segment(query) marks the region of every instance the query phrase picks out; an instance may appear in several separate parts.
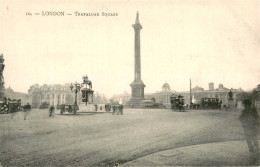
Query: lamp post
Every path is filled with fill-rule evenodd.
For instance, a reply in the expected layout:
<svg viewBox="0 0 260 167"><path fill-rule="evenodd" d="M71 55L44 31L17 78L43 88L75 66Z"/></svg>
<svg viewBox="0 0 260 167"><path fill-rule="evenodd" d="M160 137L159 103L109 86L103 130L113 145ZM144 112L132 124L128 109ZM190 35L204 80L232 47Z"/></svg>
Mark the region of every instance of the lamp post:
<svg viewBox="0 0 260 167"><path fill-rule="evenodd" d="M76 82L74 85L75 86L73 86L72 82L70 86L71 92L75 93L75 100L74 105L77 106L78 109L77 99L77 95L79 92L81 88L81 85L80 84Z"/></svg>

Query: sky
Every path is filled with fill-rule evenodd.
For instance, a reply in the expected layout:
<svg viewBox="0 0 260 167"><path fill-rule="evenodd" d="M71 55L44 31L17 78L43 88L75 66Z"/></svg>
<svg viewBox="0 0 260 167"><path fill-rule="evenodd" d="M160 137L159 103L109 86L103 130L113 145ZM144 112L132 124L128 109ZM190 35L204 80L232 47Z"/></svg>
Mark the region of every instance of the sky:
<svg viewBox="0 0 260 167"><path fill-rule="evenodd" d="M61 84L75 82L82 82L82 76L87 75L92 82L94 91L110 96L126 92L130 93L131 89L129 85L134 79L134 30L131 25L135 23L136 12L139 11L139 20L143 28L141 32L141 63L142 79L146 86L145 93L160 91L162 86L165 82L170 84L172 90L179 91L188 91L190 77L192 81L192 87L199 86L208 89L208 82L214 82L216 88L220 82L227 88L241 88L245 90L250 90L260 83L260 0L159 0L120 0L106 1L60 0L27 0L23 1L7 0L0 0L0 54L4 55L6 67L4 71L5 87L11 87L14 91L27 92L30 86L34 84ZM101 16L75 16L73 12L90 13L118 13L118 16L105 17ZM62 11L73 14L70 16L41 16L42 11ZM33 16L28 16L25 12L31 12ZM34 13L41 13L35 16Z"/></svg>

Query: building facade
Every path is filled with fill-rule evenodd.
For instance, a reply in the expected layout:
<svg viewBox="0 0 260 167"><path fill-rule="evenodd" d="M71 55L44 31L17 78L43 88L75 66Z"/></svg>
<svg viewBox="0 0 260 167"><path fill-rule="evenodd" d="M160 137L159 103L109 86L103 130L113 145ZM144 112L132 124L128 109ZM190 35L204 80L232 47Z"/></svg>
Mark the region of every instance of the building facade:
<svg viewBox="0 0 260 167"><path fill-rule="evenodd" d="M196 104L200 103L201 98L217 98L222 101L222 105L227 105L228 103L228 94L230 90L233 94L233 100L234 104L237 103L237 94L238 94L244 91L241 88L237 89L229 89L224 87L223 84L219 84L218 88L214 89L214 83L209 83L209 88L208 90L204 90L204 88L197 86L191 89L191 94L189 91L177 91L179 92L170 89L170 87L168 83L164 83L162 87L162 91L159 91L155 93L147 94L145 96L146 99L150 99L155 98L155 102L163 104L166 108L170 108L170 98L172 94L184 96L185 104L190 104L190 95L191 95L192 103Z"/></svg>
<svg viewBox="0 0 260 167"><path fill-rule="evenodd" d="M191 94L189 91L177 91L171 90L170 86L167 82L162 85L161 91L158 91L154 93L146 93L145 95L145 99L148 100L155 99L155 102L158 103L163 104L166 108L170 108L171 104L170 103L170 97L174 94L183 96L185 101L185 104L190 104L190 95L191 95L192 103L196 104L200 103L201 98L217 98L222 101L222 105L228 105L229 94L228 96L228 94L230 90L233 94L233 103L236 104L237 102L237 95L242 92L245 92L240 88L238 89L229 89L223 86L223 84L219 84L217 88L214 88L214 83L209 83L209 89L207 90L201 87L197 86L191 89ZM113 98L114 100L119 101L121 98L126 105L127 101L131 98L131 95L125 92L126 93L122 94L114 95Z"/></svg>
<svg viewBox="0 0 260 167"><path fill-rule="evenodd" d="M41 104L46 103L50 105L54 105L55 106L63 104L74 104L75 94L71 92L70 88L70 84L66 84L62 85L58 84L50 85L46 85L40 86L37 84L30 86L29 90L28 91L29 101L33 108L38 108ZM81 97L79 93L78 98L79 100L77 101L81 101Z"/></svg>

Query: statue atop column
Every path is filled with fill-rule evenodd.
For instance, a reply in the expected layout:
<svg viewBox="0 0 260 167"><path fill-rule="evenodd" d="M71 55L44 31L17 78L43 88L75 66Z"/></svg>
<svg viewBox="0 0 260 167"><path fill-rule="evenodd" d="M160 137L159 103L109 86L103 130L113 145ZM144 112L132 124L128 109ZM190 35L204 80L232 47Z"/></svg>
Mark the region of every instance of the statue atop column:
<svg viewBox="0 0 260 167"><path fill-rule="evenodd" d="M3 54L1 54L0 57L0 98L1 102L3 99L4 101L5 95L4 80L3 73L5 65L4 66L4 61Z"/></svg>

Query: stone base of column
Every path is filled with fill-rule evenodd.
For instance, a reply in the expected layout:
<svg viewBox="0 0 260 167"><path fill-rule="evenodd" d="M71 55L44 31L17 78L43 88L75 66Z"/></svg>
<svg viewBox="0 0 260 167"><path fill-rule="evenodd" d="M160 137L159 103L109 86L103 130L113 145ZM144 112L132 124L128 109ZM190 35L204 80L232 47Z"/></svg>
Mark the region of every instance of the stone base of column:
<svg viewBox="0 0 260 167"><path fill-rule="evenodd" d="M138 108L142 107L141 103L144 98L144 88L145 86L141 79L136 79L138 80L134 80L130 85L132 89L132 96L130 100L129 101L127 106L131 108Z"/></svg>
<svg viewBox="0 0 260 167"><path fill-rule="evenodd" d="M141 106L142 103L142 100L144 100L144 98L132 98L128 101L127 106L127 107L132 108L142 108L142 104Z"/></svg>
<svg viewBox="0 0 260 167"><path fill-rule="evenodd" d="M231 111L235 111L236 109L236 107L233 99L228 99L227 106L228 110Z"/></svg>

